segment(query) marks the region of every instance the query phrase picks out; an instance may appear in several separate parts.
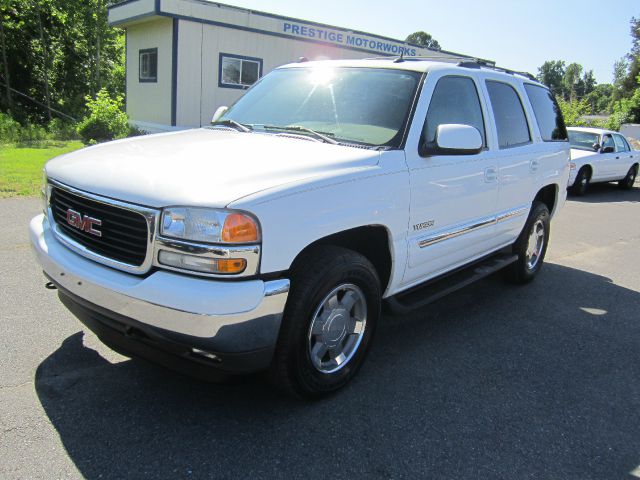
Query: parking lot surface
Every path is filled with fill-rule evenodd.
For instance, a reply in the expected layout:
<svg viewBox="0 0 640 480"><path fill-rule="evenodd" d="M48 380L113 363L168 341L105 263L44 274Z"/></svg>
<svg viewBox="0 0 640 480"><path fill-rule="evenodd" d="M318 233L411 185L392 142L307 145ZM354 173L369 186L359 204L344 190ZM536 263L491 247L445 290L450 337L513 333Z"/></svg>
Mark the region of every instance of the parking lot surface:
<svg viewBox="0 0 640 480"><path fill-rule="evenodd" d="M27 221L41 209L39 199L0 200L0 301L0 479L29 478L362 478L603 479L640 477L640 187L624 193L612 185L594 186L586 198L570 200L553 224L546 266L533 284L523 287L506 285L498 274L405 317L384 316L368 359L354 383L333 397L310 404L281 396L259 377L248 377L224 385L201 383L138 360L131 360L107 349L60 304L54 291L44 290L44 279L29 248Z"/></svg>

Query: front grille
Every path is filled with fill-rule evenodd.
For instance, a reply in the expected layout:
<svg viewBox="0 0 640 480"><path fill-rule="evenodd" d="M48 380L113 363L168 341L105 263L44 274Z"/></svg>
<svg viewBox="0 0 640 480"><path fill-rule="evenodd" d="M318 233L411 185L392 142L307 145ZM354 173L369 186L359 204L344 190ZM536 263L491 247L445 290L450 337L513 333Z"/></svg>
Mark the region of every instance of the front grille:
<svg viewBox="0 0 640 480"><path fill-rule="evenodd" d="M108 258L134 266L141 266L146 257L148 230L146 218L137 212L92 200L53 186L50 197L50 205L54 220L62 233L92 252ZM71 226L67 221L67 212L70 208L82 215L91 217L101 220L101 225L97 229L102 233L100 237Z"/></svg>

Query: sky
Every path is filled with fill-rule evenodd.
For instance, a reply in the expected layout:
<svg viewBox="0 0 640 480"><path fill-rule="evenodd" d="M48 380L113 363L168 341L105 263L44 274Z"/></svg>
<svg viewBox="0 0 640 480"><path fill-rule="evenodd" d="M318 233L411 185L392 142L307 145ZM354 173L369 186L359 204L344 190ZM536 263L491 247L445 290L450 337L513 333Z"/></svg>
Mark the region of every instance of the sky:
<svg viewBox="0 0 640 480"><path fill-rule="evenodd" d="M424 30L437 39L444 50L494 60L498 66L537 74L539 66L546 60L564 60L568 63L576 62L593 71L598 83L611 83L614 62L629 52L631 47L630 24L631 17L640 17L640 0L528 0L370 0L358 2L346 0L271 0L267 2L258 0L218 0L222 3L372 33L402 40L415 31Z"/></svg>

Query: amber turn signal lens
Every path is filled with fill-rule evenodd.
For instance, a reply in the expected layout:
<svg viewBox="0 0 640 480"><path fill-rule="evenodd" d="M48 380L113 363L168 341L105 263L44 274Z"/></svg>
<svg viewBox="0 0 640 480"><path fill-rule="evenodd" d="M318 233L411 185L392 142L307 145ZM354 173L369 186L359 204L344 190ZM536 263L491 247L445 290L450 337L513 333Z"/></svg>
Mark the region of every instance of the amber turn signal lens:
<svg viewBox="0 0 640 480"><path fill-rule="evenodd" d="M231 213L226 217L222 231L221 237L224 242L231 243L244 243L255 242L259 240L258 226L254 220L249 216L237 213Z"/></svg>
<svg viewBox="0 0 640 480"><path fill-rule="evenodd" d="M247 263L245 259L217 259L217 269L219 273L234 274L241 273L245 270Z"/></svg>

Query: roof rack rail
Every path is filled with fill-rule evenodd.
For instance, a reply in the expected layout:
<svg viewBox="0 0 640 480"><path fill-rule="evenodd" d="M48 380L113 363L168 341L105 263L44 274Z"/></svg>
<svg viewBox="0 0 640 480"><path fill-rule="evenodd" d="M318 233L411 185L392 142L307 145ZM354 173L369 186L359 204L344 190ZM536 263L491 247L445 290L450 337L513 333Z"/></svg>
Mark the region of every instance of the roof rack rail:
<svg viewBox="0 0 640 480"><path fill-rule="evenodd" d="M392 60L397 63L405 61L418 61L429 60L447 62L482 62L490 66L495 63L491 61L462 55L458 55L441 53L442 54L428 55L422 55L410 56L402 54L399 56L379 56L366 58L363 60Z"/></svg>
<svg viewBox="0 0 640 480"><path fill-rule="evenodd" d="M466 68L473 68L477 69L482 68L486 68L505 73L513 75L519 75L527 78L534 81L538 81L536 77L530 73L508 69L496 66L495 64L488 64L484 61L478 59L471 61L463 61L458 63L458 67L459 66Z"/></svg>

